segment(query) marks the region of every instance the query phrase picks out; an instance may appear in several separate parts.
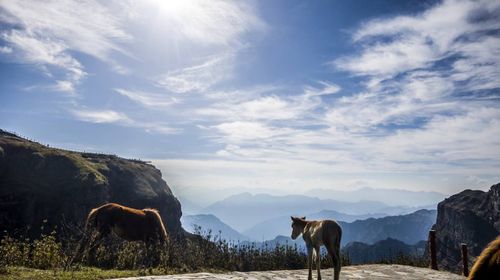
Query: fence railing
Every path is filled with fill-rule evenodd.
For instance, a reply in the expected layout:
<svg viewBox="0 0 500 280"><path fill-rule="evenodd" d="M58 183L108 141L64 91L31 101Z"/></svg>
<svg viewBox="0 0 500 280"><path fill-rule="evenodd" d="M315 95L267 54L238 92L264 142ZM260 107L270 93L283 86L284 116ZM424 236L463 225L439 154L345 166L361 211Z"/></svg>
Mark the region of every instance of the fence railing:
<svg viewBox="0 0 500 280"><path fill-rule="evenodd" d="M429 249L430 263L431 269L438 270L437 254L438 252L442 255L440 256L452 263L460 263L460 260L447 255L445 250L452 250L450 251L459 250L461 253L461 260L462 268L461 270L463 275L467 277L469 274L469 266L472 266L473 262L468 259L468 249L466 243L461 243L458 248L451 248L445 244L436 244L436 230L430 230L429 233L428 243Z"/></svg>

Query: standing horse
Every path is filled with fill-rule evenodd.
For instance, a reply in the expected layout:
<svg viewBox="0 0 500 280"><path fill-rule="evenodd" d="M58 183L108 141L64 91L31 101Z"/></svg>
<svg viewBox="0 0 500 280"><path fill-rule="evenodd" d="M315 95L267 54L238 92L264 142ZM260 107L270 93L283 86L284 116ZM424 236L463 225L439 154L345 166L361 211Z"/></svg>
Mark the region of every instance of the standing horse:
<svg viewBox="0 0 500 280"><path fill-rule="evenodd" d="M340 243L342 234L342 230L338 223L332 220L312 221L306 221L304 217L300 218L296 217L291 217L292 221L292 232L291 237L294 241L301 233L306 244L308 256L308 279L312 280L312 267L313 255L315 256L316 262L318 280L321 280L320 267L320 262L321 258L320 249L323 244L327 248L328 253L332 259L334 268L334 280L338 280L339 278L341 268L340 249Z"/></svg>
<svg viewBox="0 0 500 280"><path fill-rule="evenodd" d="M141 210L128 207L113 203L109 203L96 208L92 209L88 215L86 221L84 235L78 247L75 257L77 259L86 247L96 241L98 241L107 236L112 232L122 239L129 241L143 241L146 243L152 243L158 241L163 244L169 240L167 232L158 211L159 210L146 208ZM92 239L92 232L95 228L97 232L97 236Z"/></svg>

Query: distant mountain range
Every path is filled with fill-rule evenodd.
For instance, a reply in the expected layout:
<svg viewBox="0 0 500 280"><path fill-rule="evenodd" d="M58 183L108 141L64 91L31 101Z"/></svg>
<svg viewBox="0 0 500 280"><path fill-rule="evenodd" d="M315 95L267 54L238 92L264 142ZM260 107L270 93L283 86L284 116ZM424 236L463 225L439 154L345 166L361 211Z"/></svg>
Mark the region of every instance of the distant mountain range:
<svg viewBox="0 0 500 280"><path fill-rule="evenodd" d="M265 240L279 235L283 235L290 232L290 215L287 215L267 220L263 222L257 224L247 230L243 231L243 234L250 237L255 240ZM312 214L306 215L306 218L312 220L333 219L337 221L352 222L356 220L362 220L374 217L374 218L383 217L387 214L374 214L354 215L346 214L339 212L331 210L324 210Z"/></svg>
<svg viewBox="0 0 500 280"><path fill-rule="evenodd" d="M428 210L422 209L410 214L394 216L389 216L381 218L371 218L364 220L360 220L349 223L340 223L343 230L342 244L346 244L350 242L355 241L371 244L389 238L397 239L408 244L414 244L422 240L426 240L428 236L428 232L436 221L437 210Z"/></svg>
<svg viewBox="0 0 500 280"><path fill-rule="evenodd" d="M421 257L424 253L427 243L425 240L412 245L410 245L395 239L387 238L387 239L378 241L371 245L360 242L351 242L342 248L342 254L347 255L349 258L352 264L360 264L377 262L383 260L392 260L401 255L410 256L416 256Z"/></svg>
<svg viewBox="0 0 500 280"><path fill-rule="evenodd" d="M297 195L277 196L265 194L261 194L253 195L249 193L241 193L243 194L234 195L213 204L202 210L201 213L213 214L223 220L237 230L241 232L249 230L256 224L275 218L293 215L301 216L325 210L333 210L350 215L367 215L371 216L392 215L397 215L410 213L422 208L395 206L389 206L381 202L366 200L354 202L347 202L328 199L320 199L316 197L311 197L303 195Z"/></svg>
<svg viewBox="0 0 500 280"><path fill-rule="evenodd" d="M187 215L181 217L181 222L184 229L189 232L194 233L197 231L196 227L201 227L202 234L206 234L211 229L211 234L221 238L227 241L240 241L249 240L249 238L241 234L223 222L215 216L210 214L199 214L197 215Z"/></svg>
<svg viewBox="0 0 500 280"><path fill-rule="evenodd" d="M389 238L397 239L408 244L414 244L422 240L426 240L429 230L436 221L437 210L422 209L410 214L394 216L388 216L380 218L371 218L360 220L355 219L365 217L362 215L358 216L345 214L333 211L323 211L310 215L308 219L335 219L337 216L356 221L350 222L339 222L343 230L342 246L354 241L370 244ZM290 217L286 216L276 219L272 219L267 222L261 223L252 228L251 230L240 233L213 215L192 215L182 217L181 220L185 229L190 232L194 231L193 224L199 225L205 230L211 229L213 233L217 234L220 231L223 238L227 240L244 240L275 243L272 241L278 236L289 236L291 232L291 226ZM299 239L299 244L302 244L302 239Z"/></svg>
<svg viewBox="0 0 500 280"><path fill-rule="evenodd" d="M389 216L378 218L371 218L349 222L339 222L343 230L342 246L350 242L356 241L370 244L388 238L392 238L400 240L408 244L413 244L419 241L427 239L428 232L436 220L437 211L422 209L410 214L393 216ZM275 236L282 235L289 236L291 232L291 222L289 216L284 216L257 225L249 230L242 233L257 241L271 239ZM305 218L310 220L321 219L329 219L340 220L336 217L344 217L354 219L356 216L347 215L333 211L322 211Z"/></svg>
<svg viewBox="0 0 500 280"><path fill-rule="evenodd" d="M314 189L305 193L306 196L317 197L328 199L333 199L341 201L354 202L362 200L369 200L381 202L391 206L397 206L402 205L412 207L428 208L423 206L434 206L448 196L444 194L437 192L413 191L398 189L378 189L367 187L350 191L342 191L330 189Z"/></svg>

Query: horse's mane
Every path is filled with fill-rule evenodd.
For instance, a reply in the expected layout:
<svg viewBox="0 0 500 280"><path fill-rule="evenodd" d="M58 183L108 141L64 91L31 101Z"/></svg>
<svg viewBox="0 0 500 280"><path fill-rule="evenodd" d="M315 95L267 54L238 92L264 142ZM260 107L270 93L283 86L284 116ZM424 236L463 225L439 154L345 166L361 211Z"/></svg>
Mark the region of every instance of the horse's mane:
<svg viewBox="0 0 500 280"><path fill-rule="evenodd" d="M487 279L496 270L499 274L500 270L498 267L500 263L500 235L497 238L488 244L486 248L485 248L477 259L468 278L466 279L470 280L483 279Z"/></svg>

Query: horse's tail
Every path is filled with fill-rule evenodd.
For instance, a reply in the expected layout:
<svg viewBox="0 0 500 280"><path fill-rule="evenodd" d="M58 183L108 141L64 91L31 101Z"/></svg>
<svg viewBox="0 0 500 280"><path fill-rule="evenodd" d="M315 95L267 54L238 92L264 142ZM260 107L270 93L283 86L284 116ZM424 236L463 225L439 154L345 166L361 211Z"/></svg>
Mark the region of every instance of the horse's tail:
<svg viewBox="0 0 500 280"><path fill-rule="evenodd" d="M92 228L96 228L96 222L97 224L96 218L98 211L96 211L100 208L93 208L89 213L85 221L85 224L82 238L80 240L75 251L75 253L72 258L68 261L67 266L68 269L76 260L76 262L80 260L88 242L90 238L90 233L92 229Z"/></svg>
<svg viewBox="0 0 500 280"><path fill-rule="evenodd" d="M164 225L162 221L162 219L157 209L151 209L147 208L149 209L143 209L144 212L153 224L155 229L159 232L157 232L153 233L159 235L160 242L164 243L169 241L169 237Z"/></svg>
<svg viewBox="0 0 500 280"><path fill-rule="evenodd" d="M89 230L92 228L96 228L97 226L97 218L99 208L95 208L91 210L88 215L85 223L84 234L87 235Z"/></svg>
<svg viewBox="0 0 500 280"><path fill-rule="evenodd" d="M489 243L485 249L482 252L475 262L469 275L468 280L485 279L490 279L487 277L492 275L490 274L494 274L495 269L499 274L500 256L500 235L496 239Z"/></svg>
<svg viewBox="0 0 500 280"><path fill-rule="evenodd" d="M338 227L338 235L337 242L336 244L339 249L341 245L339 244L341 244L342 234L342 228L339 224Z"/></svg>

